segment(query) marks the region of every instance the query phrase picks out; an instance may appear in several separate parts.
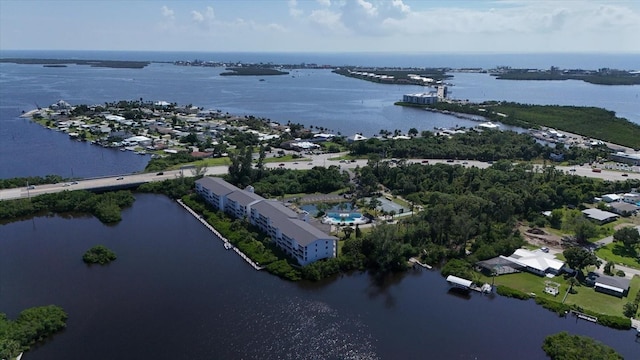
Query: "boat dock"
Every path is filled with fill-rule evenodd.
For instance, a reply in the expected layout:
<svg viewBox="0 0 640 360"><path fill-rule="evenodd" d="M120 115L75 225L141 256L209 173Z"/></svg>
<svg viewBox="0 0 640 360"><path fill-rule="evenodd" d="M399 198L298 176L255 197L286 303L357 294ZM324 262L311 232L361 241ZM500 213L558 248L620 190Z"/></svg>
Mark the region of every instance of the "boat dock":
<svg viewBox="0 0 640 360"><path fill-rule="evenodd" d="M586 320L590 322L597 323L598 319L598 318L584 313L573 310L570 310L571 314L575 315L577 319L581 319Z"/></svg>
<svg viewBox="0 0 640 360"><path fill-rule="evenodd" d="M197 219L219 238L223 241L223 246L228 250L233 250L256 270L261 270L265 267L260 266L239 250L239 249L229 242L229 240L223 236L205 220L202 216L198 214L189 207L183 203L179 198L177 202Z"/></svg>
<svg viewBox="0 0 640 360"><path fill-rule="evenodd" d="M427 264L421 263L417 258L411 257L409 260L410 263L416 265L418 265L424 268L428 269L432 269L432 266L431 266Z"/></svg>

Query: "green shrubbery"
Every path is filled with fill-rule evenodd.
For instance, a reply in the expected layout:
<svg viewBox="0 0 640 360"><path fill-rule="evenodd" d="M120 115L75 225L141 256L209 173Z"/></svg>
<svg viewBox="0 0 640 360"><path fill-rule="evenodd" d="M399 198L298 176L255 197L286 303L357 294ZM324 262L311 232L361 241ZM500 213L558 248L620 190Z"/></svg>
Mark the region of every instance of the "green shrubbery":
<svg viewBox="0 0 640 360"><path fill-rule="evenodd" d="M116 260L117 256L114 252L102 245L97 245L88 250L83 256L83 261L88 264L97 264L104 265L113 261Z"/></svg>
<svg viewBox="0 0 640 360"><path fill-rule="evenodd" d="M82 190L76 191L67 191L51 194L45 194L34 197L30 199L21 199L5 201L0 202L0 220L9 221L14 221L18 218L26 216L32 216L41 213L59 213L72 212L91 213L104 223L114 223L121 220L121 209L132 205L135 199L130 191L121 191L96 194Z"/></svg>
<svg viewBox="0 0 640 360"><path fill-rule="evenodd" d="M518 299L523 300L528 300L530 297L530 295L518 290L514 289L508 287L503 285L498 285L496 291L499 295Z"/></svg>
<svg viewBox="0 0 640 360"><path fill-rule="evenodd" d="M16 357L20 353L27 350L33 345L45 340L57 332L65 328L66 325L67 315L62 308L52 305L37 307L27 309L21 312L15 321L11 321L6 318L5 314L0 313L0 359L8 359Z"/></svg>
<svg viewBox="0 0 640 360"><path fill-rule="evenodd" d="M551 300L541 297L536 297L535 302L540 305L547 309L555 312L561 315L562 315L571 310L571 306L555 301Z"/></svg>
<svg viewBox="0 0 640 360"><path fill-rule="evenodd" d="M628 318L621 317L608 315L596 314L593 316L597 316L599 323L605 326L618 329L627 330L631 328L631 320Z"/></svg>
<svg viewBox="0 0 640 360"><path fill-rule="evenodd" d="M553 360L617 360L624 358L611 348L597 341L585 336L571 335L565 332L547 336L545 339L542 347L546 354Z"/></svg>

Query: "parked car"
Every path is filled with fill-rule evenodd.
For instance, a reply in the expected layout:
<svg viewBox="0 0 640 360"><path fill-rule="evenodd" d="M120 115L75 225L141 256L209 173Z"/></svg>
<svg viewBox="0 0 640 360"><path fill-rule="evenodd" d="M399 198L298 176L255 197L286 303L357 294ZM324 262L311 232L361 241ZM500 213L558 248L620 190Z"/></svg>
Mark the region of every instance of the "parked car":
<svg viewBox="0 0 640 360"><path fill-rule="evenodd" d="M545 247L540 248L541 251L545 253L548 253L549 252L549 248Z"/></svg>
<svg viewBox="0 0 640 360"><path fill-rule="evenodd" d="M122 180L125 178L121 177L119 177L115 180Z"/></svg>
<svg viewBox="0 0 640 360"><path fill-rule="evenodd" d="M79 184L78 183L77 181L74 181L70 184L75 185Z"/></svg>
<svg viewBox="0 0 640 360"><path fill-rule="evenodd" d="M33 185L31 185L26 188L28 189L35 189L35 186Z"/></svg>
<svg viewBox="0 0 640 360"><path fill-rule="evenodd" d="M158 176L163 175L164 175L164 172L158 172L156 175Z"/></svg>

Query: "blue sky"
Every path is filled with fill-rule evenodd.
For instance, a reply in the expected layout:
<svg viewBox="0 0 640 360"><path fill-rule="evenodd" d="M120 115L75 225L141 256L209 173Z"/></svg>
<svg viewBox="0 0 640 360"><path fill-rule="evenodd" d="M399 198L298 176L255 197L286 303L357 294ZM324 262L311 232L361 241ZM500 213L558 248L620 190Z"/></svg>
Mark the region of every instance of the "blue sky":
<svg viewBox="0 0 640 360"><path fill-rule="evenodd" d="M115 0L108 1L94 0L0 0L0 50L44 49L61 50L126 50L187 51L308 52L503 52L510 53L535 52L557 52L640 53L640 0L492 0L457 1L415 0L219 0L205 1Z"/></svg>

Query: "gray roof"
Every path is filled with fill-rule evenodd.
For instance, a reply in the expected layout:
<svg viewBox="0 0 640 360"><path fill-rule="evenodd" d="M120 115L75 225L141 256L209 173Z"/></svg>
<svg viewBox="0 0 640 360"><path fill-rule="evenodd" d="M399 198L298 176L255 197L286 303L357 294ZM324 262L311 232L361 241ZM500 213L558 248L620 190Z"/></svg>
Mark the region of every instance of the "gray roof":
<svg viewBox="0 0 640 360"><path fill-rule="evenodd" d="M595 280L597 286L598 283L613 287L619 288L625 290L629 288L631 280L623 277L616 277L604 275L599 275Z"/></svg>
<svg viewBox="0 0 640 360"><path fill-rule="evenodd" d="M246 206L255 201L265 200L264 198L257 194L243 190L237 190L226 196L228 199L238 203L242 206Z"/></svg>
<svg viewBox="0 0 640 360"><path fill-rule="evenodd" d="M586 209L582 211L582 213L588 216L588 217L599 221L603 221L611 218L615 218L619 216L618 215L613 213L594 208L589 208L591 209Z"/></svg>
<svg viewBox="0 0 640 360"><path fill-rule="evenodd" d="M266 200L268 201L263 201L256 204L252 207L255 209L261 214L270 218L272 222L276 223L279 221L283 221L286 219L297 218L297 214L293 211L277 201L270 201Z"/></svg>
<svg viewBox="0 0 640 360"><path fill-rule="evenodd" d="M220 178L216 177L203 177L195 182L206 188L217 195L226 195L234 191L239 190L237 187L227 182Z"/></svg>
<svg viewBox="0 0 640 360"><path fill-rule="evenodd" d="M326 234L308 223L298 219L298 215L293 211L277 201L262 201L252 206L258 212L270 218L273 225L279 229L285 235L296 240L301 246L306 246L319 239L326 239L333 240L336 238Z"/></svg>
<svg viewBox="0 0 640 360"><path fill-rule="evenodd" d="M633 204L628 203L624 202L617 202L613 203L610 203L609 206L614 209L619 210L617 211L630 212L636 211L640 208L639 207Z"/></svg>
<svg viewBox="0 0 640 360"><path fill-rule="evenodd" d="M310 244L319 239L335 240L336 238L325 233L316 228L312 225L302 220L297 219L289 220L288 225L285 229L281 229L282 232L288 236L296 240L300 245L305 246Z"/></svg>

